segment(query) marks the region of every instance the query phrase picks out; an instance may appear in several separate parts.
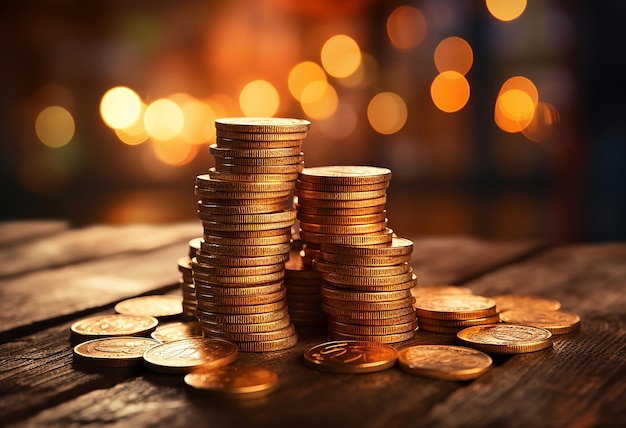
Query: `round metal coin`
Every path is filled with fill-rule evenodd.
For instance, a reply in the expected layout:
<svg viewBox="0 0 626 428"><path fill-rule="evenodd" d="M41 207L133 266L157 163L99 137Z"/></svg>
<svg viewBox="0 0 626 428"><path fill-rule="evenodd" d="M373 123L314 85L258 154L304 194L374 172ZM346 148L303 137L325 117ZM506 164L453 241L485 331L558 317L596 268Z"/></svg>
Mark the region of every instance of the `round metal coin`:
<svg viewBox="0 0 626 428"><path fill-rule="evenodd" d="M273 371L262 367L240 366L235 366L231 365L212 369L200 368L193 371L184 376L184 380L187 385L198 391L211 392L227 396L233 398L257 398L268 394L275 390L278 386L278 375Z"/></svg>
<svg viewBox="0 0 626 428"><path fill-rule="evenodd" d="M214 338L202 337L204 338L190 338L177 340L160 344L146 351L143 356L144 361L148 367L156 371L166 373L186 373L199 366L215 368L229 364L237 358L238 354L238 349L235 343L225 340Z"/></svg>
<svg viewBox="0 0 626 428"><path fill-rule="evenodd" d="M316 345L308 349L304 354L304 362L311 367L324 371L336 373L367 373L385 370L393 366L397 359L397 351L392 346L385 344L366 341L341 340L328 342Z"/></svg>
<svg viewBox="0 0 626 428"><path fill-rule="evenodd" d="M542 350L552 346L551 332L542 328L512 324L493 324L491 325L485 325L469 327L457 333L457 337L463 344L487 353L500 354L513 354L531 352Z"/></svg>
<svg viewBox="0 0 626 428"><path fill-rule="evenodd" d="M74 357L79 361L95 365L109 367L130 367L141 363L144 352L154 346L160 344L156 340L138 337L110 337L96 339L81 343L77 345L73 348Z"/></svg>
<svg viewBox="0 0 626 428"><path fill-rule="evenodd" d="M461 381L474 379L484 374L491 368L493 361L488 355L480 351L465 347L445 345L416 345L400 350L398 354L398 361L400 368L409 373L447 380L457 380Z"/></svg>

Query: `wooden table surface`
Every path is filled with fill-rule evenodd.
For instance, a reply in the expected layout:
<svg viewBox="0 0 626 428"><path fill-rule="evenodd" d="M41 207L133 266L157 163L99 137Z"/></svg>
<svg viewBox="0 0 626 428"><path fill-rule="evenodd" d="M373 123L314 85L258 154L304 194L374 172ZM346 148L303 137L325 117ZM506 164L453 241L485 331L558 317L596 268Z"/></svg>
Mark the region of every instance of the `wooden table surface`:
<svg viewBox="0 0 626 428"><path fill-rule="evenodd" d="M471 382L444 381L407 374L396 367L377 373L353 375L328 374L311 369L303 364L303 350L330 338L323 329L299 329L300 343L290 350L261 354L242 353L235 364L264 366L278 372L281 387L264 399L229 401L189 393L179 375L157 375L145 369L86 369L73 365L69 326L76 320L95 314L112 313L115 302L143 294L179 293L177 259L187 254L188 241L202 233L198 222L160 226L95 226L74 230L62 222L0 222L0 426L242 427L286 426L397 427L447 426L560 427L626 426L626 244L580 245L554 248L537 242L492 243L466 238L415 238L412 264L421 284L461 284L484 296L512 293L532 294L561 300L563 309L580 314L582 321L580 332L555 337L551 349L527 354L494 357L494 367L485 375ZM397 346L434 343L455 343L455 336L418 332L415 339Z"/></svg>

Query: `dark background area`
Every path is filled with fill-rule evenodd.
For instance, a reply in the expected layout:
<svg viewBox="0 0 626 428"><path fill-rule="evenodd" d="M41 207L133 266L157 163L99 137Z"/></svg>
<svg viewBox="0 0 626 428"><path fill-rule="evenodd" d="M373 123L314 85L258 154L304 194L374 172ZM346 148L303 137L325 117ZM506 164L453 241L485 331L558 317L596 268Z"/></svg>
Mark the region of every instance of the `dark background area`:
<svg viewBox="0 0 626 428"><path fill-rule="evenodd" d="M234 99L247 80L265 79L277 86L282 100L277 116L307 118L298 103L289 97L285 84L290 67L303 60L319 62L319 51L324 39L333 34L348 33L379 63L375 80L358 87L343 87L331 78L341 100L348 100L356 113L356 129L350 135L334 138L321 131L324 125L314 121L304 147L306 165L368 164L388 167L394 171L387 204L391 228L404 235L466 235L499 240L537 238L566 242L626 240L626 139L624 134L626 65L624 52L626 5L618 1L530 1L520 19L500 23L489 14L483 1L336 1L303 2L295 0L217 1L37 0L5 4L0 21L1 86L0 109L0 219L63 218L76 225L96 223L163 223L197 219L193 191L194 179L213 164L206 144L190 162L176 166L160 162L152 153L149 142L136 146L125 146L103 122L97 110L103 93L120 84L135 89L147 102L182 91L200 99L223 93ZM538 142L499 130L493 119L494 100L503 81L514 75L523 75L536 82L541 97L557 107L560 119L549 140ZM475 62L466 76L472 89L469 103L457 113L444 113L433 106L428 89L437 72L433 63L433 51L442 38L461 36L472 46ZM385 32L386 17L400 5L413 5L423 13L429 26L424 41L414 49L400 53L391 46ZM379 135L369 126L365 113L368 100L380 90L401 93L408 107L407 124L394 135ZM38 140L33 123L43 107L61 104L73 114L77 129L70 143L61 148L48 148Z"/></svg>

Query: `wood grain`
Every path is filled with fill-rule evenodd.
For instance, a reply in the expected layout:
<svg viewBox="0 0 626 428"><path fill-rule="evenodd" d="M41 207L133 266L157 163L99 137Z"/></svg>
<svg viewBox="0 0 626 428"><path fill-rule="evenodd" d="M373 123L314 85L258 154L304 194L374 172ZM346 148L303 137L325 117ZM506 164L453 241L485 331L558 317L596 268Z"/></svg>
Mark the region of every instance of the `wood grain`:
<svg viewBox="0 0 626 428"><path fill-rule="evenodd" d="M66 221L56 220L17 220L13 221L0 222L0 247L12 245L11 246L22 244L25 241L30 241L40 239L68 229L69 225Z"/></svg>

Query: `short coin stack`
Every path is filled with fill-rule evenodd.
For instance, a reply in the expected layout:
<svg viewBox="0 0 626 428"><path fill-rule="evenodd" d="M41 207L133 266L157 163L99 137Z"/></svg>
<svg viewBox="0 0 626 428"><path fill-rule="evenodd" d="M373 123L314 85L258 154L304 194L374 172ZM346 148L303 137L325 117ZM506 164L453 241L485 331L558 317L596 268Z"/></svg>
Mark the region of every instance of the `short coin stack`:
<svg viewBox="0 0 626 428"><path fill-rule="evenodd" d="M196 178L196 194L199 198L198 214L203 226L203 241L192 266L197 302L196 315L205 334L236 342L240 350L246 352L261 352L285 349L297 344L297 335L288 315L286 295L283 279L285 275L284 263L288 260L291 247L291 229L296 217L296 211L290 206L297 172L302 169L303 154L300 147L310 125L306 120L270 118L227 118L216 120L217 143L209 147L215 158L216 167Z"/></svg>
<svg viewBox="0 0 626 428"><path fill-rule="evenodd" d="M287 290L287 299L291 320L297 326L309 327L326 325L326 316L321 307L321 294L322 274L303 263L300 249L292 249L289 260L285 266L285 286Z"/></svg>
<svg viewBox="0 0 626 428"><path fill-rule="evenodd" d="M482 325L494 324L499 322L499 317L496 308L496 303L493 299L473 294L425 294L415 298L415 306L420 330L437 333L455 334L467 327Z"/></svg>
<svg viewBox="0 0 626 428"><path fill-rule="evenodd" d="M200 247L203 238L194 238L189 243L189 254L185 257L181 257L178 261L178 269L181 274L181 277L179 281L181 292L183 299L182 301L183 311L182 317L187 320L196 320L196 310L197 304L195 292L195 286L193 282L192 267L191 263Z"/></svg>
<svg viewBox="0 0 626 428"><path fill-rule="evenodd" d="M328 328L337 338L393 343L411 339L417 326L410 289L415 285L416 279L409 264L413 245L411 241L393 237L393 231L388 227L385 208L387 187L391 178L391 171L385 168L365 166L327 166L329 167L306 168L300 173L296 188L298 218L300 222L300 235L305 245L305 257L310 258L314 269L322 273L321 301L323 310L328 316Z"/></svg>

